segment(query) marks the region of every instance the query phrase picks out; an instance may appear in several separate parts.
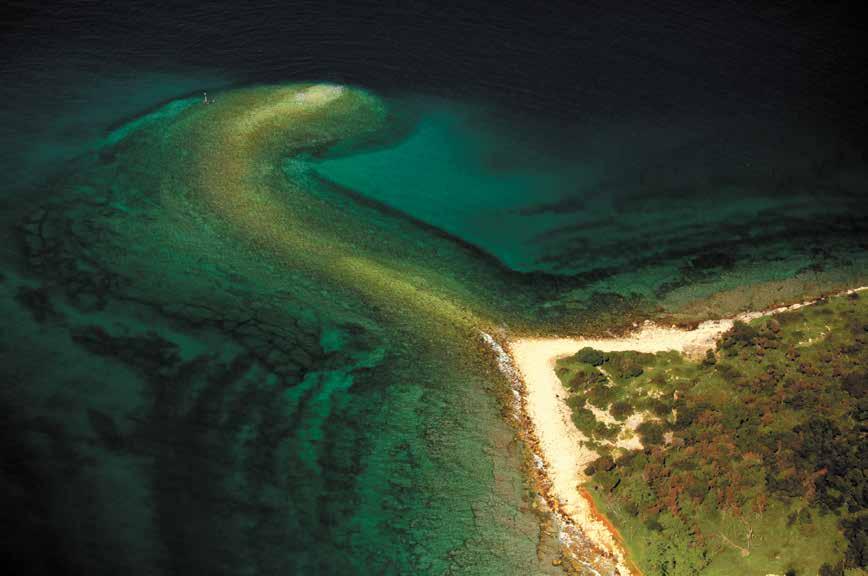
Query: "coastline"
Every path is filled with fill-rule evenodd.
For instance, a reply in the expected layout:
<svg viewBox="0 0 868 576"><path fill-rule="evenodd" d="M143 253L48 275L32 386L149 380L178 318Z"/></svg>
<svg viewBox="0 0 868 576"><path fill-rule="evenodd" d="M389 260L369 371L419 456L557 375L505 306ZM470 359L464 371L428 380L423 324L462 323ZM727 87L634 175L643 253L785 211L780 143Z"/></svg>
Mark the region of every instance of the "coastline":
<svg viewBox="0 0 868 576"><path fill-rule="evenodd" d="M822 297L791 305L755 312L742 313L730 319L706 321L691 329L658 325L648 321L622 337L596 338L515 338L507 342L505 348L508 360L499 359L499 367L510 379L519 381L515 387L521 418L525 422L539 476L540 494L568 527L576 527L594 548L613 561L614 574L622 576L640 576L642 572L630 561L620 534L610 521L599 512L583 485L587 478L583 471L598 455L582 443L587 440L572 422L571 411L566 402L567 393L555 371L555 363L586 346L608 352L628 350L651 353L674 350L692 357L700 356L715 345L716 341L738 321L748 322L757 318L804 307L820 301ZM845 295L865 290L868 285L837 293L832 296ZM561 538L568 547L569 538Z"/></svg>

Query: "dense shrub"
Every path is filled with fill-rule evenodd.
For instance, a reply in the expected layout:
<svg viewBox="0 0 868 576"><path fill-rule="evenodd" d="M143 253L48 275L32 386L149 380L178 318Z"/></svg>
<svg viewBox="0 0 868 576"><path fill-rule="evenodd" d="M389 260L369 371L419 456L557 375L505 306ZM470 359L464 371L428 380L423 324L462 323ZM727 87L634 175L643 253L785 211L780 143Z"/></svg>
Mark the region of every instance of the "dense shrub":
<svg viewBox="0 0 868 576"><path fill-rule="evenodd" d="M588 401L594 406L602 410L607 410L609 405L615 398L615 389L602 383L599 383L589 390L587 397Z"/></svg>
<svg viewBox="0 0 868 576"><path fill-rule="evenodd" d="M574 391L581 391L598 384L606 383L608 380L604 374L600 370L593 366L581 366L574 376L570 379L569 384L570 389Z"/></svg>
<svg viewBox="0 0 868 576"><path fill-rule="evenodd" d="M723 337L719 345L720 349L728 351L735 351L740 348L747 346L753 345L755 340L759 335L757 330L751 326L741 321L736 321L731 329Z"/></svg>
<svg viewBox="0 0 868 576"><path fill-rule="evenodd" d="M664 427L658 422L645 421L639 425L636 430L640 435L641 440L644 446L651 446L663 444Z"/></svg>
<svg viewBox="0 0 868 576"><path fill-rule="evenodd" d="M654 415L660 418L666 418L671 415L672 409L671 405L665 401L661 399L653 399L650 404L650 409Z"/></svg>
<svg viewBox="0 0 868 576"><path fill-rule="evenodd" d="M594 460L586 469L585 473L589 475L594 475L598 471L610 471L615 467L615 463L609 455L603 455Z"/></svg>
<svg viewBox="0 0 868 576"><path fill-rule="evenodd" d="M848 394L857 399L865 396L868 391L868 374L862 373L853 373L845 376L842 380L842 387Z"/></svg>
<svg viewBox="0 0 868 576"><path fill-rule="evenodd" d="M613 417L620 421L624 420L634 413L634 408L629 402L624 400L613 402L610 408L610 412Z"/></svg>
<svg viewBox="0 0 868 576"><path fill-rule="evenodd" d="M606 361L606 357L604 353L589 347L585 347L578 351L574 356L577 361L582 363L589 364L593 366L600 366Z"/></svg>
<svg viewBox="0 0 868 576"><path fill-rule="evenodd" d="M615 378L622 379L633 379L643 374L644 370L644 365L653 360L653 355L647 354L641 354L633 352L625 352L609 358L607 366L607 370L611 372Z"/></svg>
<svg viewBox="0 0 868 576"><path fill-rule="evenodd" d="M585 407L574 407L572 411L572 419L578 430L582 432L587 438L593 438L597 421L593 413Z"/></svg>
<svg viewBox="0 0 868 576"><path fill-rule="evenodd" d="M713 350L709 348L706 352L703 362L704 365L709 366L716 364L717 360L716 356Z"/></svg>
<svg viewBox="0 0 868 576"><path fill-rule="evenodd" d="M594 429L595 437L611 441L614 441L620 431L620 427L616 425L608 425L603 422L598 421Z"/></svg>

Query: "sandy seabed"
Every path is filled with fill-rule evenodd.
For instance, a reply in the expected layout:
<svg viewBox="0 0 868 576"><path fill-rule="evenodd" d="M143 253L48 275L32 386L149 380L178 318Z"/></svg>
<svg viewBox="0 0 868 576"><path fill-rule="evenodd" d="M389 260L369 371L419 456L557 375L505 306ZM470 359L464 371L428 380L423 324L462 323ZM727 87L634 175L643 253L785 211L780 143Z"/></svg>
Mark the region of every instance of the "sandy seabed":
<svg viewBox="0 0 868 576"><path fill-rule="evenodd" d="M599 514L583 486L587 479L584 470L598 455L583 443L588 439L573 425L570 407L565 403L568 393L555 372L556 360L572 355L582 348L589 347L603 351L634 351L652 353L675 350L691 356L700 356L715 345L720 336L731 328L735 321L748 321L764 316L796 309L817 302L814 300L760 312L745 313L730 319L705 322L691 330L662 326L647 322L628 336L613 338L518 338L508 342L507 348L524 384L524 408L537 442L536 455L543 463L541 468L548 481L549 497L555 501L555 508L579 527L588 539L616 561L618 572L623 575L636 574L628 560L619 536L610 523ZM848 294L865 290L867 286L841 293Z"/></svg>

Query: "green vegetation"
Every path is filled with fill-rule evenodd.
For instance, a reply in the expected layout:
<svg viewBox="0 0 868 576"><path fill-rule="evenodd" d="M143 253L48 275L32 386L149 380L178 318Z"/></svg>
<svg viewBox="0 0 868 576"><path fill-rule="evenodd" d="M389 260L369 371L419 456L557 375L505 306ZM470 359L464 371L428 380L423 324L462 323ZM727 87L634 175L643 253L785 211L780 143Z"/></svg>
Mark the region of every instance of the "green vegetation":
<svg viewBox="0 0 868 576"><path fill-rule="evenodd" d="M588 487L599 505L620 530L634 559L646 574L685 575L764 574L820 575L864 574L868 555L868 478L868 453L865 442L868 419L868 300L853 294L746 324L738 322L719 342L716 351L695 362L676 354L603 353L586 350L559 363L558 374L571 390L569 401L576 423L602 455L585 470L592 477ZM644 448L629 450L611 444L622 427L598 423L590 406L606 410L621 423L634 411L643 414L643 421L636 429Z"/></svg>
<svg viewBox="0 0 868 576"><path fill-rule="evenodd" d="M606 357L604 353L589 347L585 347L575 354L574 357L575 361L581 363L593 366L599 366L606 361Z"/></svg>

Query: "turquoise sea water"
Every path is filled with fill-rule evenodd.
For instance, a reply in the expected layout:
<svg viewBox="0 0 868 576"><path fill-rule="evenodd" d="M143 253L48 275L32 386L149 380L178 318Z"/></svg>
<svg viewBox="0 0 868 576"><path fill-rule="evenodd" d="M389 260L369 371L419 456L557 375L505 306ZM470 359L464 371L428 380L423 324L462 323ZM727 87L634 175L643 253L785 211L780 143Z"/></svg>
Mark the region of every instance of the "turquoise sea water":
<svg viewBox="0 0 868 576"><path fill-rule="evenodd" d="M617 277L628 278L642 296L661 296L681 282L685 268L723 270L733 275L744 264L746 282L790 277L807 268L844 265L859 244L863 216L862 197L868 183L859 151L820 129L812 133L795 130L786 118L734 114L730 116L635 118L589 117L585 122L555 126L536 118L453 101L407 97L396 104L413 110L418 122L404 139L385 148L314 160L309 165L319 176L398 209L483 249L514 270L549 272L565 276L582 275L606 292ZM629 293L628 286L614 284L614 292Z"/></svg>
<svg viewBox="0 0 868 576"><path fill-rule="evenodd" d="M534 236L553 226L569 220L551 215L528 218L520 213L532 196L534 202L553 203L567 195L576 184L587 178L582 172L591 169L578 163L575 167L555 164L552 170L540 170L543 151L526 149L523 144L520 132L486 119L480 110L452 102L431 99L407 98L407 102L397 103L417 111L418 119L408 136L391 147L315 161L310 166L319 175L342 186L362 192L365 196L394 207L475 245L494 255L511 269L534 269Z"/></svg>
<svg viewBox="0 0 868 576"><path fill-rule="evenodd" d="M526 454L511 427L505 385L477 334L435 315L428 301L407 304L398 281L383 293L329 274L315 250L295 261L253 234L225 230L226 222L199 207L181 209L174 202L198 188L190 175L213 142L185 138L185 125L200 104L158 106L167 94L149 95L157 109L137 120L116 113L120 124L95 136L86 132L61 154L33 152L34 166L66 160L51 178L27 177L32 203L6 198L7 239L2 279L4 407L9 417L3 432L9 463L2 476L12 515L25 519L15 543L43 541L50 552L33 560L36 571L249 574L555 574L556 537L542 529L522 467ZM600 118L586 126L549 127L490 106L413 96L388 102L412 121L397 135L386 128L362 148L287 154L255 175L277 184L268 199L273 212L315 206L297 223L353 248L404 280L467 308L506 335L513 325L536 330L592 320L603 307L646 311L744 284L809 276L828 282L864 278L864 168L855 152L787 138L790 151L705 125ZM792 163L802 149L811 162ZM281 186L300 179L306 187Z"/></svg>

